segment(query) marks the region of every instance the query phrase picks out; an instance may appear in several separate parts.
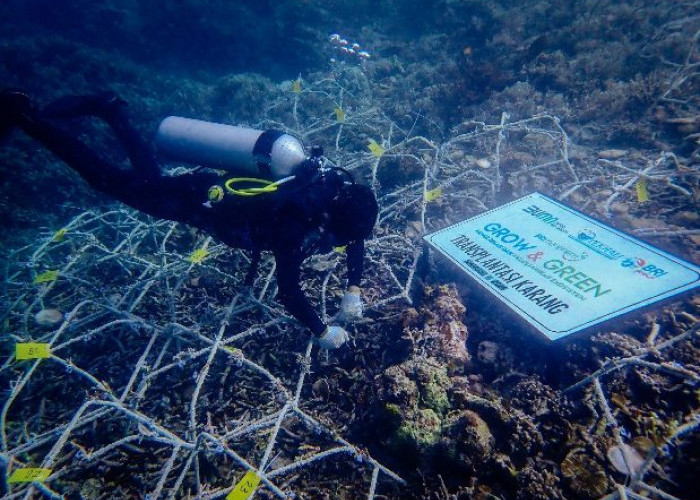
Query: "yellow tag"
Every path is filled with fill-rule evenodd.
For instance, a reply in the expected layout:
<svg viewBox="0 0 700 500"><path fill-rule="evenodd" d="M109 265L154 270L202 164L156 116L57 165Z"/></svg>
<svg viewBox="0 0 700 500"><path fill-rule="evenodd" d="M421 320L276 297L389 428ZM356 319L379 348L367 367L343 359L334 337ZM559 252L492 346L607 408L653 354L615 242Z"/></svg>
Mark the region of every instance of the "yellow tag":
<svg viewBox="0 0 700 500"><path fill-rule="evenodd" d="M209 255L209 251L204 248L199 248L192 252L192 254L188 257L188 261L190 262L199 264L203 262L203 260Z"/></svg>
<svg viewBox="0 0 700 500"><path fill-rule="evenodd" d="M294 80L292 83L292 91L295 93L301 93L302 89L302 86L301 79L297 79L299 80Z"/></svg>
<svg viewBox="0 0 700 500"><path fill-rule="evenodd" d="M55 270L50 270L42 273L38 275L34 278L34 284L38 284L43 283L54 281L58 278L59 272Z"/></svg>
<svg viewBox="0 0 700 500"><path fill-rule="evenodd" d="M239 351L237 348L230 346L224 346L224 349L228 351L233 354L235 354Z"/></svg>
<svg viewBox="0 0 700 500"><path fill-rule="evenodd" d="M640 203L648 201L649 197L648 196L647 183L646 178L640 178L636 185L636 189L638 201Z"/></svg>
<svg viewBox="0 0 700 500"><path fill-rule="evenodd" d="M16 343L16 360L22 360L48 358L50 357L50 348L48 343L35 343L30 342L26 343Z"/></svg>
<svg viewBox="0 0 700 500"><path fill-rule="evenodd" d="M334 251L338 252L339 253L345 253L347 245L344 246L340 246L334 247Z"/></svg>
<svg viewBox="0 0 700 500"><path fill-rule="evenodd" d="M384 154L385 150L382 146L372 139L371 140L370 138L368 147L372 154L374 156L379 158L380 157Z"/></svg>
<svg viewBox="0 0 700 500"><path fill-rule="evenodd" d="M428 202L434 201L436 199L442 196L443 192L441 187L438 187L431 190L426 191L425 196L425 201Z"/></svg>
<svg viewBox="0 0 700 500"><path fill-rule="evenodd" d="M20 469L16 469L10 477L8 481L10 483L17 483L37 481L42 482L48 478L52 471L51 469L39 468L22 468Z"/></svg>
<svg viewBox="0 0 700 500"><path fill-rule="evenodd" d="M62 241L67 233L68 232L66 228L61 228L54 234L53 239L54 242L58 242Z"/></svg>
<svg viewBox="0 0 700 500"><path fill-rule="evenodd" d="M226 500L245 500L249 498L255 490L260 482L260 478L255 471L248 471L245 475L229 494L226 496Z"/></svg>
<svg viewBox="0 0 700 500"><path fill-rule="evenodd" d="M341 123L344 123L345 119L345 113L343 109L339 107L334 108L334 112L336 116L337 121Z"/></svg>

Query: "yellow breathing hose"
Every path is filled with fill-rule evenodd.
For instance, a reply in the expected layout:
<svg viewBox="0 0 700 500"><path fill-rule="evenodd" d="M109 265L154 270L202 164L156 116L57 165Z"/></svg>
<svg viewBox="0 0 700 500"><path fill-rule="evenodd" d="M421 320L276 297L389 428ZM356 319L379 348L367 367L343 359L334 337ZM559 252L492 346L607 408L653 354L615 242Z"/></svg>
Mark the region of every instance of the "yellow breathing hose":
<svg viewBox="0 0 700 500"><path fill-rule="evenodd" d="M244 177L240 177L228 179L225 183L226 190L231 194L239 196L254 196L266 193L271 193L277 190L278 186L294 179L294 176L290 176L276 181L272 181L264 179ZM255 186L236 188L232 187L238 183L248 183L257 184Z"/></svg>

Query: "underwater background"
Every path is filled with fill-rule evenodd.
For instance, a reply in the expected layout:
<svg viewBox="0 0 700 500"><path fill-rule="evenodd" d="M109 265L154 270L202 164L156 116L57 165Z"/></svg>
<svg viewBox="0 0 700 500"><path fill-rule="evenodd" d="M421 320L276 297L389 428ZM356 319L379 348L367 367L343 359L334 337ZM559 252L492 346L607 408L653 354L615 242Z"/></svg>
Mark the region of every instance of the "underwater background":
<svg viewBox="0 0 700 500"><path fill-rule="evenodd" d="M328 160L349 170L375 189L380 205L379 221L367 246L363 292L367 318L353 329L350 346L320 353L275 299L274 261L266 256L250 293L243 286L250 255L182 225L148 218L92 190L76 173L20 131L10 131L0 145L0 216L2 264L0 390L0 497L5 498L226 498L252 469L264 476L253 498L532 499L696 498L700 416L699 295L690 294L612 322L564 342L548 343L452 267L438 259L424 270L422 236L537 191L695 264L700 263L700 1L311 1L245 2L186 0L172 2L5 0L0 21L0 85L26 90L40 106L60 96L113 90L124 99L137 130L150 139L164 116L176 115L261 129L278 128L324 150ZM303 271L304 290L326 317L335 314L344 281L344 254L335 252L307 259ZM74 132L111 162L126 163L125 155L102 125L76 120ZM17 342L51 343L51 359L17 361ZM51 469L41 481L9 481L17 468ZM189 166L169 163L163 166L174 175Z"/></svg>

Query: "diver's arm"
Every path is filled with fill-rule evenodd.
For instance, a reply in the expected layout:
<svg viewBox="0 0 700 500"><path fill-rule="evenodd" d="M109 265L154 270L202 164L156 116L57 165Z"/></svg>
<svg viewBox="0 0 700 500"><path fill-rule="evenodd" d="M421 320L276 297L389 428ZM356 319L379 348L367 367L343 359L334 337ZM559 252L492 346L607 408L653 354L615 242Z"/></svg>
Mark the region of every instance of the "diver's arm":
<svg viewBox="0 0 700 500"><path fill-rule="evenodd" d="M346 248L347 260L347 278L348 290L352 287L360 287L363 272L364 252L364 240L351 242Z"/></svg>
<svg viewBox="0 0 700 500"><path fill-rule="evenodd" d="M292 315L311 331L314 336L319 337L323 335L326 329L326 326L314 309L301 289L299 281L300 277L300 269L302 258L295 252L288 250L273 251L275 256L276 264L276 273L278 288L278 297L280 301Z"/></svg>
<svg viewBox="0 0 700 500"><path fill-rule="evenodd" d="M358 320L363 317L363 305L362 305L360 284L362 276L364 253L364 240L352 242L346 248L348 275L348 286L341 301L338 313L335 319L343 323L350 323Z"/></svg>

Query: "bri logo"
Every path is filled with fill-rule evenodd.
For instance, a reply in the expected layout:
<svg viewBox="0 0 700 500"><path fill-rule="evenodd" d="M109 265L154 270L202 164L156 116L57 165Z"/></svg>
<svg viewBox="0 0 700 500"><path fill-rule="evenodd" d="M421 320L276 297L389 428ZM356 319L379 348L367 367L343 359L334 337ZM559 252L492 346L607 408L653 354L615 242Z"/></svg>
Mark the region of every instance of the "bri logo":
<svg viewBox="0 0 700 500"><path fill-rule="evenodd" d="M621 263L621 267L628 268L648 279L655 279L668 274L668 272L652 264L647 263L645 259L638 257L633 258L626 258Z"/></svg>

